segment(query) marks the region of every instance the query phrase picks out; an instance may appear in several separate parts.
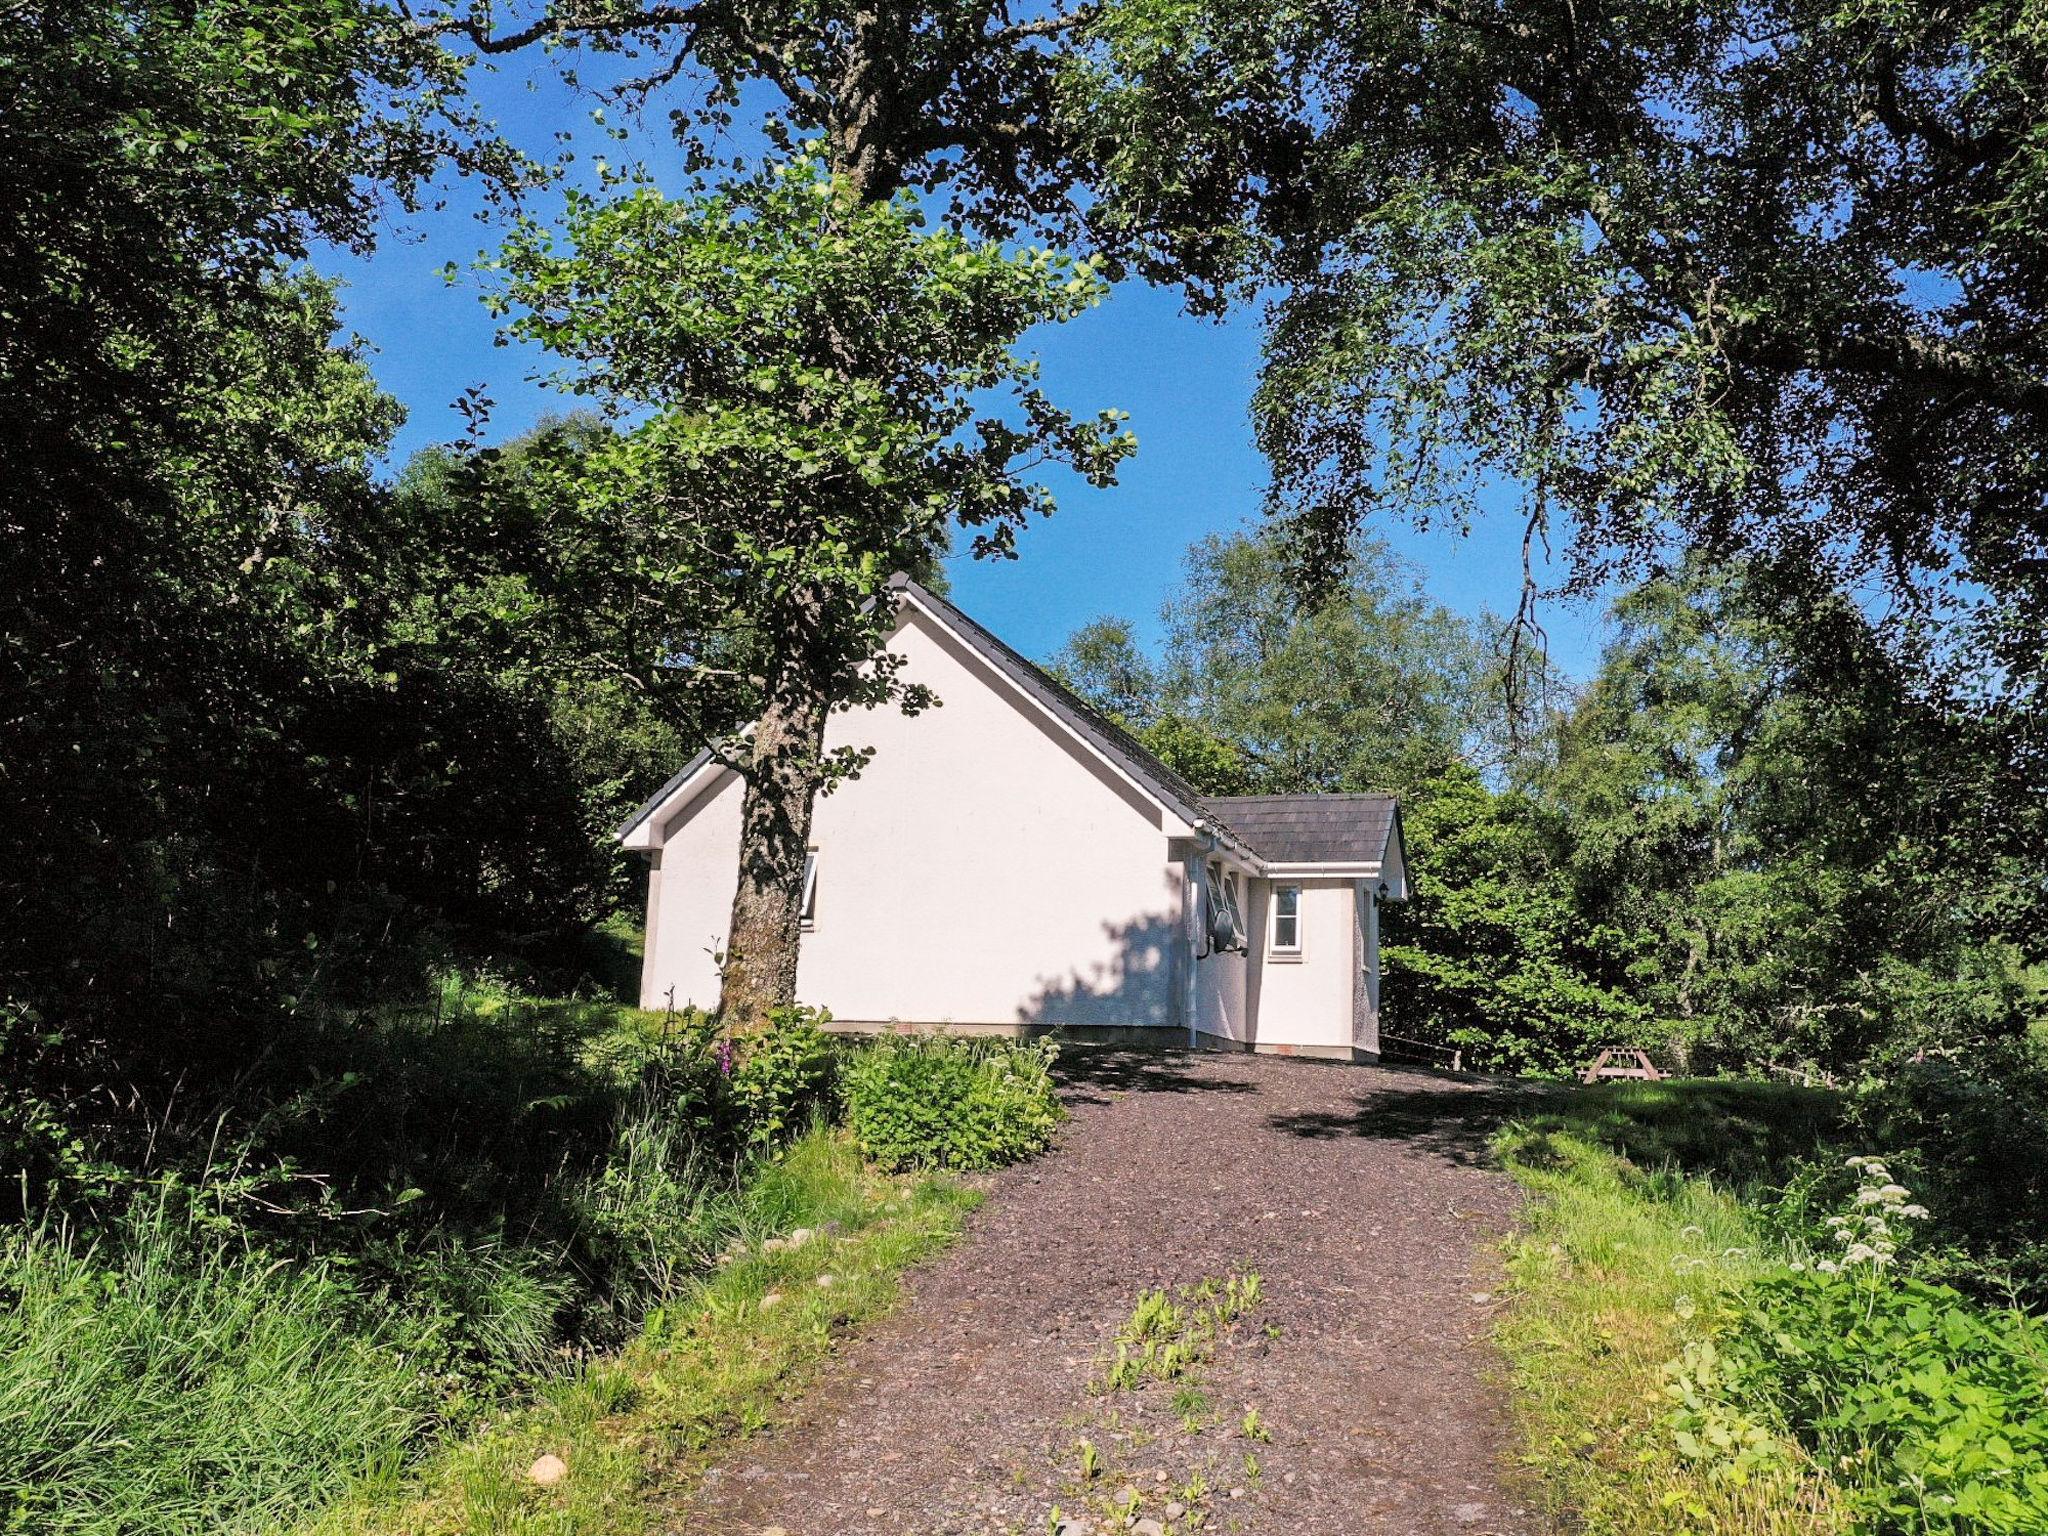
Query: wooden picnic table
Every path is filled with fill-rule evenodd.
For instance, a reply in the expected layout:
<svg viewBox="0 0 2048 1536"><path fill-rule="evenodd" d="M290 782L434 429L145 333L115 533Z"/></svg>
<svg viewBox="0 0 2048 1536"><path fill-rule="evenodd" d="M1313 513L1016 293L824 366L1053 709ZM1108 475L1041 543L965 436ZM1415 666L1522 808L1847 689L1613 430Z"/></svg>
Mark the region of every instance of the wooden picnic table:
<svg viewBox="0 0 2048 1536"><path fill-rule="evenodd" d="M1614 1046L1601 1048L1595 1060L1580 1072L1580 1081L1588 1083L1603 1079L1626 1079L1661 1081L1665 1076L1651 1061L1647 1051L1637 1047Z"/></svg>

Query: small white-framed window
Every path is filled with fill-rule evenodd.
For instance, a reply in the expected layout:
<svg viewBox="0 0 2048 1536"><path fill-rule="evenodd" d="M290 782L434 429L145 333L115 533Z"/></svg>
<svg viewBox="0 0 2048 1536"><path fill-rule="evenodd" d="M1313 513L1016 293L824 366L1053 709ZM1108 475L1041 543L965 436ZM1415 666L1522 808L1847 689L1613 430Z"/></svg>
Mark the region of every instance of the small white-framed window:
<svg viewBox="0 0 2048 1536"><path fill-rule="evenodd" d="M1300 907L1301 887L1296 884L1276 884L1273 888L1271 901L1270 948L1273 953L1298 955L1301 951L1301 918Z"/></svg>
<svg viewBox="0 0 2048 1536"><path fill-rule="evenodd" d="M803 873L802 893L800 905L800 923L805 927L814 926L817 868L817 853L813 851L807 853Z"/></svg>

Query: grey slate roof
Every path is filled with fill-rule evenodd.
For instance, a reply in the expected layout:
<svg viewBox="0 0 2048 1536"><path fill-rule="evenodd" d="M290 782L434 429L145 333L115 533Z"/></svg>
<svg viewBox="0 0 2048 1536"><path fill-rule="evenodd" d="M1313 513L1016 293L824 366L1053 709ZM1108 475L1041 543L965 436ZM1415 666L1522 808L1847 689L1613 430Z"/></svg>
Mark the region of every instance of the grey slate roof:
<svg viewBox="0 0 2048 1536"><path fill-rule="evenodd" d="M1387 793L1207 797L1203 803L1217 819L1236 831L1272 863L1374 863L1383 861L1397 813L1395 797Z"/></svg>
<svg viewBox="0 0 2048 1536"><path fill-rule="evenodd" d="M1188 822L1204 820L1216 825L1257 856L1271 862L1376 862L1383 858L1395 813L1392 795L1306 795L1207 797L1116 723L950 603L903 575L891 582L939 614L958 637L988 663L1067 724ZM667 797L710 759L702 751L636 811L618 830L622 839L644 822Z"/></svg>

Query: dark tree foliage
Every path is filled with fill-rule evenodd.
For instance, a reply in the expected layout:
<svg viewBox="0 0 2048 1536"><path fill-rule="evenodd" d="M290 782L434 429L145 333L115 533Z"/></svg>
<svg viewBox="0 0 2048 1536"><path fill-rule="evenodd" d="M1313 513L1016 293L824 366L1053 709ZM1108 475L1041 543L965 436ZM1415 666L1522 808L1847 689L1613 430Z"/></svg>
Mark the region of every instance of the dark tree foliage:
<svg viewBox="0 0 2048 1536"><path fill-rule="evenodd" d="M1627 973L1641 940L1585 911L1558 851L1558 828L1538 803L1518 792L1497 793L1461 763L1447 769L1404 801L1403 826L1414 890L1409 901L1387 906L1383 920L1384 1016L1388 1033L1457 1048L1468 1069L1491 1072L1562 1076L1582 1065L1604 1044L1653 1042L1658 1037L1651 1003Z"/></svg>
<svg viewBox="0 0 2048 1536"><path fill-rule="evenodd" d="M1884 637L1893 653L1923 661L1956 696L2048 720L2039 689L2048 668L2048 248L2048 58L2037 13L2017 0L1926 7L1881 0L1748 0L1591 6L1530 0L1278 0L1256 5L1130 0L1105 11L1125 33L1179 45L1180 67L1134 82L1129 144L1103 200L1141 222L1208 163L1227 168L1270 142L1222 132L1234 118L1177 115L1185 74L1199 67L1214 97L1272 103L1276 78L1308 145L1272 160L1259 228L1277 295L1257 413L1276 492L1314 564L1380 510L1456 524L1503 475L1526 490L1531 520L1568 538L1578 582L1645 574L1677 546L1815 564L1839 587L1857 581L1889 587L1901 616Z"/></svg>
<svg viewBox="0 0 2048 1536"><path fill-rule="evenodd" d="M10 1103L39 1085L90 1100L84 1117L142 1127L185 1078L196 1101L259 1061L279 1022L321 989L365 983L429 914L474 931L529 933L562 925L588 879L562 864L588 857L533 835L552 810L492 821L535 780L524 722L490 682L408 644L395 629L432 568L369 474L399 416L335 335L331 294L296 271L314 241L365 246L383 203L416 204L437 168L453 163L508 183L514 167L448 104L457 66L387 11L346 0L161 5L107 2L8 8L0 29L0 391L10 415L0 449L0 910L0 1051Z"/></svg>

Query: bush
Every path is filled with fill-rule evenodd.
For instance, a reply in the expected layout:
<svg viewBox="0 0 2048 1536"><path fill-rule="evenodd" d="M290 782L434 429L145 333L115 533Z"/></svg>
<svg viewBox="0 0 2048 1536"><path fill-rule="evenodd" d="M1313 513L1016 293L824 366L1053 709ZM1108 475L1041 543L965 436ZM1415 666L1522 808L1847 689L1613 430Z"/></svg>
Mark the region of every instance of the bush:
<svg viewBox="0 0 2048 1536"><path fill-rule="evenodd" d="M1956 1060L1931 1059L1902 1063L1847 1095L1845 1136L1860 1146L1883 1149L1903 1180L1920 1192L1933 1213L1927 1252L1916 1265L1923 1277L1952 1283L1987 1298L2015 1290L2032 1306L2048 1305L2048 1162L2040 1151L2048 1141L2048 1060L2031 1040L1984 1043ZM1842 1179L1838 1163L1820 1172L1836 1194Z"/></svg>
<svg viewBox="0 0 2048 1536"><path fill-rule="evenodd" d="M1845 1487L1870 1531L2014 1536L2048 1530L2048 1344L2040 1323L2015 1309L1983 1306L1953 1288L1910 1279L1822 1274L1810 1269L1783 1272L1759 1283L1730 1348L1744 1364L1747 1394L1770 1409Z"/></svg>
<svg viewBox="0 0 2048 1536"><path fill-rule="evenodd" d="M773 1011L768 1029L739 1043L731 1076L731 1089L744 1139L753 1146L775 1145L807 1130L812 1120L830 1109L836 1087L837 1060L831 1041L819 1027L830 1015L800 1006Z"/></svg>
<svg viewBox="0 0 2048 1536"><path fill-rule="evenodd" d="M1758 1280L1737 1311L1725 1348L1728 1369L1705 1382L1722 1404L1706 1404L1707 1418L1726 1424L1762 1414L1795 1437L1843 1486L1861 1529L1875 1533L2013 1536L2048 1529L2048 1343L2039 1322L2013 1307L1984 1307L1955 1289L1909 1277L1899 1269L1900 1254L1929 1215L1878 1157L1858 1156L1845 1162L1859 1186L1820 1229L1815 1258L1800 1257Z"/></svg>
<svg viewBox="0 0 2048 1536"><path fill-rule="evenodd" d="M1008 1165L1044 1150L1063 1116L1049 1070L1058 1052L1052 1041L988 1043L924 1036L886 1038L856 1051L844 1070L848 1124L863 1151L885 1169L930 1168L976 1170Z"/></svg>

